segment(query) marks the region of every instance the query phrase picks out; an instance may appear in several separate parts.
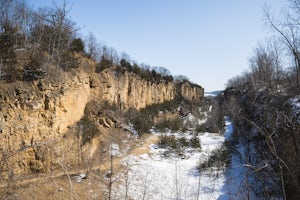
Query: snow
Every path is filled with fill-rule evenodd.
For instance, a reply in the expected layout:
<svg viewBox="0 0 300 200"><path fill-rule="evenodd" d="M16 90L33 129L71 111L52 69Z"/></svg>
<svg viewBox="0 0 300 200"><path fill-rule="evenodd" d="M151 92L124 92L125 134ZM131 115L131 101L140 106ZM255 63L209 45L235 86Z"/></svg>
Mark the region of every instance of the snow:
<svg viewBox="0 0 300 200"><path fill-rule="evenodd" d="M238 143L235 147L236 151L231 152L230 157L230 166L226 168L225 175L224 173L225 179L225 181L223 185L222 191L225 192L217 199L220 200L230 200L249 199L249 194L251 197L250 199L257 199L254 193L250 191L247 195L244 188L243 188L245 185L244 181L250 179L248 178L249 174L247 168L244 164L245 160L244 161L245 155L244 145L240 143ZM233 127L233 126L229 118L230 117L225 117L225 124L226 126L224 135L225 137L225 141L229 141L232 139Z"/></svg>
<svg viewBox="0 0 300 200"><path fill-rule="evenodd" d="M223 187L223 191L225 191L224 195L220 196L219 200L230 200L247 199L246 194L243 192L245 191L242 187L246 184L243 184L244 180L247 180L247 177L244 176L247 175L247 170L245 166L240 163L243 163L242 156L241 156L237 153L232 153L231 156L231 162L230 167L226 169L225 175L226 177L226 181ZM243 148L240 144L237 148L239 149L239 153L243 154ZM254 195L253 193L252 198Z"/></svg>
<svg viewBox="0 0 300 200"><path fill-rule="evenodd" d="M114 143L113 142L110 146L109 150L110 154L110 155L115 156L120 156L123 154L120 153L120 149L118 144Z"/></svg>
<svg viewBox="0 0 300 200"><path fill-rule="evenodd" d="M228 141L229 141L233 132L233 126L231 122L229 117L227 116L225 116L225 134L224 132L225 140Z"/></svg>
<svg viewBox="0 0 300 200"><path fill-rule="evenodd" d="M194 126L196 125L200 125L206 122L207 119L206 118L201 120L200 119L195 117L195 116L190 113L188 115L182 118L183 119L183 123L186 125L187 124L193 124ZM206 114L205 112L204 114Z"/></svg>
<svg viewBox="0 0 300 200"><path fill-rule="evenodd" d="M228 199L225 186L227 174L222 170L209 170L199 173L196 167L200 162L208 159L211 152L221 146L225 139L230 137L232 130L232 126L227 117L226 119L226 130L224 135L213 133L204 133L197 136L201 140L202 151L190 148L186 148L184 152L184 157L174 155L172 154L166 158L164 154L167 150L159 147L154 144L150 145L150 152L139 156L129 155L122 160L123 165L126 165L129 169L128 174L124 174L126 183L120 184L115 193L120 200L127 194L134 199L158 199L162 200L183 199L187 200L202 199L210 200L211 199ZM170 135L174 135L176 137L183 137L183 133L167 133ZM189 138L193 136L190 134L185 134L184 137ZM161 133L153 133L158 135Z"/></svg>
<svg viewBox="0 0 300 200"><path fill-rule="evenodd" d="M289 99L289 103L290 103L293 109L293 114L296 118L298 123L300 124L300 95L298 95L294 97Z"/></svg>
<svg viewBox="0 0 300 200"><path fill-rule="evenodd" d="M230 163L225 172L225 180L222 191L225 192L217 200L228 200L251 199L263 199L265 198L260 196L263 189L267 187L266 185L262 185L261 176L257 178L258 171L262 172L261 170L269 167L268 163L260 163L259 166L252 166L250 160L254 158L257 151L257 147L255 144L248 141L244 141L240 139L232 148L234 149L230 154ZM229 117L225 120L226 128L224 133L225 137L225 141L232 141L233 127L229 120ZM266 184L270 181L273 179L268 177L268 178L264 180L263 184ZM277 196L272 196L272 199L282 200L282 198ZM270 182L270 186L274 188L275 186Z"/></svg>
<svg viewBox="0 0 300 200"><path fill-rule="evenodd" d="M121 125L122 127L123 128L127 130L133 134L131 135L135 135L133 136L138 137L138 132L134 129L132 124L127 125L122 123Z"/></svg>
<svg viewBox="0 0 300 200"><path fill-rule="evenodd" d="M87 178L86 174L82 173L78 175L75 175L74 177L75 181L79 183L80 182L83 180L85 180Z"/></svg>
<svg viewBox="0 0 300 200"><path fill-rule="evenodd" d="M152 148L153 157L147 154L144 154L140 156L128 156L129 161L128 163L131 167L129 175L129 179L131 183L129 189L129 194L135 199L194 199L197 193L199 178L199 174L196 168L197 163L199 162L200 156L199 154L191 154L189 158L183 160L179 158L163 158L159 156L159 152L155 153ZM219 195L221 187L220 187L223 180L221 178L217 183L214 176L205 174L200 177L200 197L206 199L210 199L211 196ZM160 151L157 148L156 151Z"/></svg>

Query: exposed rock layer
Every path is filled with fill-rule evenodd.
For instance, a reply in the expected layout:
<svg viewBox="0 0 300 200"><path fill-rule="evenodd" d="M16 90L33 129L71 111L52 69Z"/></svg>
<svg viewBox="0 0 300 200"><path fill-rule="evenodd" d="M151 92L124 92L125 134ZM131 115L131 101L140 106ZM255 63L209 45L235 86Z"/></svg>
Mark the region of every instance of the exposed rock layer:
<svg viewBox="0 0 300 200"><path fill-rule="evenodd" d="M76 145L76 137L65 139L65 134L71 126L77 122L83 117L86 104L91 100L95 100L99 102L105 101L118 106L122 109L126 109L133 107L138 109L143 108L149 105L161 103L172 100L179 95L190 100L200 100L203 96L203 88L187 83L179 84L160 82L162 83L152 83L144 80L135 74L124 72L126 73L118 75L114 71L107 69L98 74L92 74L77 70L71 73L65 73L62 78L63 82L50 82L43 80L30 85L22 83L6 84L1 85L0 94L0 150L2 154L0 166L3 168L13 167L13 174L24 174L34 171L43 171L48 170L44 165L48 165L50 161L44 156L39 155L43 146L49 144L56 158L68 152L68 157L72 158L77 157L69 155L79 150L80 145ZM55 159L50 162L60 162ZM3 160L9 160L5 164ZM89 152L89 147L85 147Z"/></svg>

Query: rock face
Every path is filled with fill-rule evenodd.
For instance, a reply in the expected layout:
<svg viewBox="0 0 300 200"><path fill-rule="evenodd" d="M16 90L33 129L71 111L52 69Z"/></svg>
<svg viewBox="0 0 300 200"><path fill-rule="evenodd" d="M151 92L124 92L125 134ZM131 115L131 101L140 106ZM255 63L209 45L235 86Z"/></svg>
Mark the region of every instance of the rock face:
<svg viewBox="0 0 300 200"><path fill-rule="evenodd" d="M181 95L182 97L191 101L198 101L203 98L204 92L203 88L197 85L189 83L190 82L185 82L178 85L179 89L179 91L177 93Z"/></svg>
<svg viewBox="0 0 300 200"><path fill-rule="evenodd" d="M149 105L162 103L173 100L177 96L181 96L189 100L194 101L198 101L203 98L204 91L203 88L197 85L194 85L187 82L179 84L160 82L162 83L153 83L142 79L138 76L134 74L125 72L122 76L118 76L112 71L107 70L92 78L92 84L95 89L92 92L94 97L100 99L101 101L105 101L116 104L122 109L127 109L131 107L138 109L143 108Z"/></svg>
<svg viewBox="0 0 300 200"><path fill-rule="evenodd" d="M40 82L38 85L32 87L21 85L13 85L1 94L1 111L0 115L1 139L0 147L14 151L24 147L33 145L36 143L35 138L37 138L39 143L44 139L55 138L67 131L67 127L80 120L83 115L84 109L89 99L90 95L89 77L82 73L75 76L71 79L65 78L66 82L56 85L48 84Z"/></svg>
<svg viewBox="0 0 300 200"><path fill-rule="evenodd" d="M174 99L176 95L176 91L174 85L171 83L153 83L143 80L135 74L125 72L122 76L118 76L113 72L106 70L98 75L98 76L92 80L98 80L93 91L93 95L101 101L105 101L116 104L118 106L122 109L128 109L129 107L133 107L137 109L143 108L149 105L162 103Z"/></svg>
<svg viewBox="0 0 300 200"><path fill-rule="evenodd" d="M89 77L83 73L79 73L71 78L65 77L65 82L57 84L46 83L42 81L30 86L23 83L10 85L6 88L3 87L0 92L0 152L3 153L0 157L2 161L8 158L11 163L9 167L14 169L14 174L20 174L29 172L31 168L38 172L42 167L42 163L35 148L43 144L54 143L60 140L68 129L69 126L80 120L84 113L85 106L89 100L90 94ZM8 167L0 164L0 168Z"/></svg>
<svg viewBox="0 0 300 200"><path fill-rule="evenodd" d="M42 171L46 159L39 155L39 149L43 145L50 143L56 144L57 149L51 149L59 156L62 151L75 151L75 145L67 146L73 143L75 144L75 140L71 141L65 142L64 138L68 128L80 120L84 114L85 107L90 100L95 100L99 102L106 101L111 104L115 104L122 109L127 109L131 107L139 109L143 108L149 105L161 103L172 100L179 95L190 100L198 100L203 97L203 88L187 83L178 85L171 83L153 83L143 80L138 76L134 74L125 72L124 74L118 75L114 71L107 69L98 74L89 74L78 70L71 75L66 73L63 78L63 82L57 83L49 82L42 80L33 84L20 83L5 85L1 85L0 94L0 144L1 160L9 160L14 170L13 174L24 174L34 171ZM3 161L0 167L5 168ZM9 168L7 162L5 167ZM57 144L66 146L62 147Z"/></svg>

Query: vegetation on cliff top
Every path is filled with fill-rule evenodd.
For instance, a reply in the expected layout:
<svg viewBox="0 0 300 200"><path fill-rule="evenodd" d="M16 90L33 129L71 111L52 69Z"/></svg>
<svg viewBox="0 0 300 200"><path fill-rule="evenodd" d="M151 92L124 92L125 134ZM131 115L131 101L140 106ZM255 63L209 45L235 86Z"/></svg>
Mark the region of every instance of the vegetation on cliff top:
<svg viewBox="0 0 300 200"><path fill-rule="evenodd" d="M98 63L94 72L100 72L104 69L111 68L118 74L122 74L126 72L138 74L142 79L153 82L171 82L175 80L178 82L184 82L189 81L187 77L181 75L174 78L167 69L162 67L152 67L132 61L126 53L119 54L114 48L99 44L96 39L95 35L91 33L83 38L79 37L79 29L69 16L71 6L67 1L63 1L61 5L55 4L51 7L46 7L33 10L28 6L26 1L16 0L1 0L0 19L0 80L4 80L8 82L21 81L31 81L40 79L50 74L48 70L49 65L53 65L65 71L68 71L73 68L78 68L83 56Z"/></svg>

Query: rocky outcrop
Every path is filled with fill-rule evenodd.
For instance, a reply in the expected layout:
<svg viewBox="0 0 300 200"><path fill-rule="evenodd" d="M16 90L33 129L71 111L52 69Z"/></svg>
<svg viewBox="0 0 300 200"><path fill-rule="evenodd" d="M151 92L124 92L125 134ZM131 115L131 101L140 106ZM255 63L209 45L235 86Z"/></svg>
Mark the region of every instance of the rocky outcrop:
<svg viewBox="0 0 300 200"><path fill-rule="evenodd" d="M179 95L190 100L196 100L203 97L203 88L187 83L178 85L168 82L154 83L143 80L138 76L132 73L117 74L114 70L107 69L97 74L92 74L77 70L68 73L64 73L59 82L43 80L29 84L25 83L5 84L1 85L0 94L0 145L1 159L0 168L8 168L8 162L4 163L3 160L9 160L13 164L9 165L14 169L14 174L23 174L32 171L45 171L44 165L58 161L61 156L68 152L68 158L75 158L71 154L81 148L77 141L76 137L70 137L66 141L66 133L71 126L75 124L83 117L85 108L88 102L92 100L99 102L106 102L117 105L120 109L127 109L131 107L140 109L153 104L157 104L172 100ZM39 152L45 152L42 147L49 144L48 154L43 153L44 157L50 153L55 154L50 160L41 156ZM105 127L113 127L112 123L104 118L100 123L104 124Z"/></svg>
<svg viewBox="0 0 300 200"><path fill-rule="evenodd" d="M4 91L1 91L1 102L0 125L2 133L0 137L1 141L0 146L1 149L8 149L12 151L36 144L35 139L37 137L39 143L50 138L55 138L66 132L68 127L81 119L82 118L85 106L89 99L90 95L89 79L87 75L83 73L79 73L71 79L66 78L65 82L55 85L50 83L40 82L32 86L25 85L22 83L12 85Z"/></svg>
<svg viewBox="0 0 300 200"><path fill-rule="evenodd" d="M202 99L204 95L204 89L201 87L197 85L193 84L189 82L182 82L184 83L179 83L178 86L179 89L178 93L184 98L191 101L198 101Z"/></svg>
<svg viewBox="0 0 300 200"><path fill-rule="evenodd" d="M174 85L171 83L153 83L146 81L142 79L138 76L134 74L125 72L124 74L119 76L114 72L109 70L106 70L101 73L96 75L92 79L92 85L94 86L92 95L101 101L106 101L114 104L118 106L122 109L127 109L131 107L138 109L143 108L149 105L162 103L168 101L172 100L176 95L176 91Z"/></svg>
<svg viewBox="0 0 300 200"><path fill-rule="evenodd" d="M194 101L198 101L203 98L204 92L203 88L197 85L194 85L187 82L175 84L171 82L162 82L158 83L154 82L150 82L142 79L138 76L132 73L125 72L123 75L119 76L114 72L109 70L106 70L101 73L92 77L92 82L91 84L94 88L92 92L94 97L98 98L101 101L107 101L114 104L118 105L122 109L127 109L131 107L138 109L143 108L149 105L155 104L159 104L164 102L172 100L179 95L189 100Z"/></svg>
<svg viewBox="0 0 300 200"><path fill-rule="evenodd" d="M57 143L68 129L69 126L80 120L84 113L85 106L89 100L90 94L89 78L85 73L79 72L74 76L65 76L64 82L58 83L50 83L43 80L32 85L25 83L17 83L3 86L0 92L0 144L1 160L0 169L12 168L14 174L18 174L27 173L32 167L36 172L43 167L40 157L36 155L37 149L43 145ZM7 160L11 162L4 163L3 160Z"/></svg>

